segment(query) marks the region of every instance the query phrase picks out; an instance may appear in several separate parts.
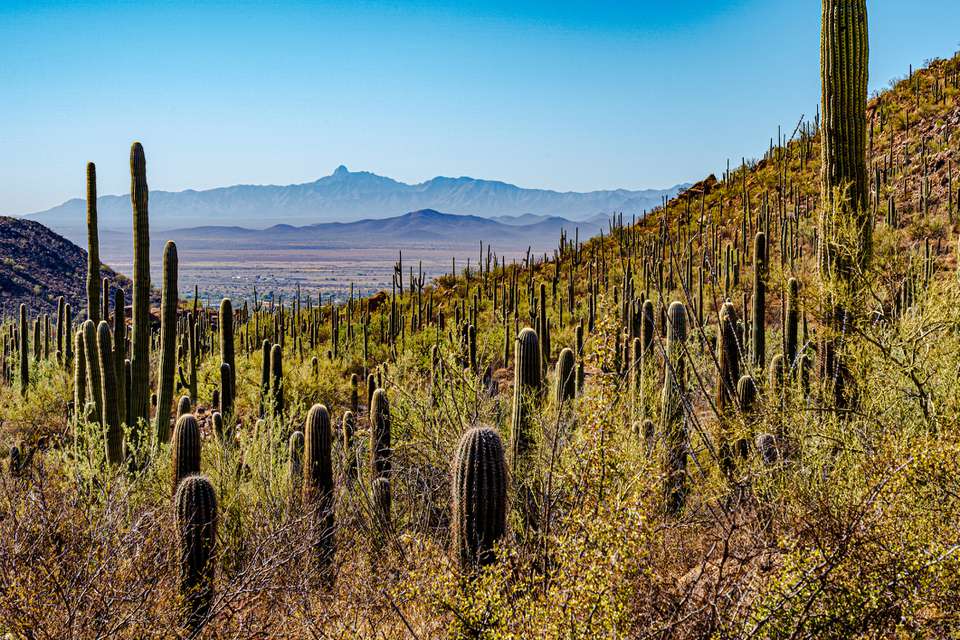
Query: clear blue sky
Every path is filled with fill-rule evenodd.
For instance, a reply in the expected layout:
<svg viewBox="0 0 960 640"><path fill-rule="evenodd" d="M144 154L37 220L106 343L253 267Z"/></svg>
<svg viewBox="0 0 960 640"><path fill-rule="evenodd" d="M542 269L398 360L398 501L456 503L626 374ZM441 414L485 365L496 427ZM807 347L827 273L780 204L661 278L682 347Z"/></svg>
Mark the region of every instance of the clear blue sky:
<svg viewBox="0 0 960 640"><path fill-rule="evenodd" d="M0 4L0 213L21 213L42 209L83 193L85 161L97 161L101 193L127 193L129 142L139 138L146 147L151 188L179 190L242 183L284 184L314 180L341 164L417 182L438 175L467 175L561 190L664 187L721 169L727 159L760 155L779 124L790 130L801 114L812 114L818 101L819 0L553 1L472 1L260 3L126 2L7 2ZM960 43L959 0L870 0L871 88L876 89L930 57L951 55Z"/></svg>

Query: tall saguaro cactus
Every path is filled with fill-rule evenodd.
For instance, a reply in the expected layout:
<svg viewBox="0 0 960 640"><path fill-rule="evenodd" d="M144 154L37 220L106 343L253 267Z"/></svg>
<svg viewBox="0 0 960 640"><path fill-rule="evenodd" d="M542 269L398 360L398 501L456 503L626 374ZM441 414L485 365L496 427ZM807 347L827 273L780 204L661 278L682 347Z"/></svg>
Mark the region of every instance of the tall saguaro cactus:
<svg viewBox="0 0 960 640"><path fill-rule="evenodd" d="M168 442L170 435L170 418L174 392L174 380L176 368L176 329L178 296L177 287L178 261L176 245L172 241L168 241L165 246L163 256L163 279L161 303L160 359L158 368L157 391L156 435L159 442Z"/></svg>
<svg viewBox="0 0 960 640"><path fill-rule="evenodd" d="M867 105L869 51L866 0L822 0L821 60L822 158L821 176L822 204L820 236L820 250L821 268L841 276L848 270L837 262L847 250L861 266L869 261L871 246L871 229L868 204L868 179L866 163ZM858 234L856 246L843 249L838 245L838 227L850 225L851 221Z"/></svg>
<svg viewBox="0 0 960 640"><path fill-rule="evenodd" d="M755 367L763 368L765 362L766 338L765 325L767 256L767 242L766 235L762 232L758 232L755 237L754 245L753 268L752 324L751 337L752 341L751 352L752 362Z"/></svg>
<svg viewBox="0 0 960 640"><path fill-rule="evenodd" d="M462 570L489 564L494 560L493 547L506 533L506 525L508 480L503 443L497 431L489 427L475 427L466 432L460 440L453 466L452 490L453 516L453 542Z"/></svg>
<svg viewBox="0 0 960 640"><path fill-rule="evenodd" d="M719 375L716 393L716 408L719 414L723 415L732 405L736 396L736 386L740 377L740 351L738 343L736 310L731 302L725 302L720 311L720 326L718 352Z"/></svg>
<svg viewBox="0 0 960 640"><path fill-rule="evenodd" d="M234 342L234 333L233 312L232 301L228 298L224 298L221 302L219 316L221 362L229 365L231 374L235 374L236 370ZM227 389L222 382L222 394L226 397L234 398L236 390L234 378L232 376L229 380L230 389Z"/></svg>
<svg viewBox="0 0 960 640"><path fill-rule="evenodd" d="M103 424L103 400L102 381L98 357L97 332L94 323L90 320L86 320L82 326L87 375L88 392L94 406L90 421Z"/></svg>
<svg viewBox="0 0 960 640"><path fill-rule="evenodd" d="M19 307L19 375L20 391L22 395L26 396L29 383L29 371L28 352L29 346L27 314L27 309L25 304L21 303Z"/></svg>
<svg viewBox="0 0 960 640"><path fill-rule="evenodd" d="M661 422L666 445L665 498L667 511L672 514L677 514L682 510L687 492L687 464L688 446L685 416L686 390L685 344L687 336L687 318L685 306L680 301L673 301L667 311L667 323L665 376L662 397Z"/></svg>
<svg viewBox="0 0 960 640"><path fill-rule="evenodd" d="M133 269L133 317L131 367L131 382L128 394L132 434L136 438L140 428L138 422L148 420L149 388L150 309L149 217L148 212L148 188L146 178L146 163L143 148L139 142L134 142L131 149L130 161L131 173L131 197L133 212L133 236L134 246Z"/></svg>
<svg viewBox="0 0 960 640"><path fill-rule="evenodd" d="M334 547L334 488L331 447L332 439L332 431L329 413L324 405L314 404L307 415L304 433L303 473L303 496L304 504L312 513L315 519L314 543L317 556L318 568L325 573L333 557Z"/></svg>
<svg viewBox="0 0 960 640"><path fill-rule="evenodd" d="M87 294L87 317L96 324L100 319L100 290L101 286L97 210L96 168L94 162L88 162L86 174L87 210L87 230L88 252L86 288Z"/></svg>
<svg viewBox="0 0 960 640"><path fill-rule="evenodd" d="M392 455L391 432L391 419L388 398L385 389L379 388L373 392L370 404L370 420L371 430L370 449L371 471L373 477L389 476Z"/></svg>
<svg viewBox="0 0 960 640"><path fill-rule="evenodd" d="M532 427L532 414L531 405L534 399L539 397L542 385L541 353L538 335L532 328L527 327L521 330L517 337L515 352L513 413L510 444L512 462L516 468L519 459L525 455L533 440Z"/></svg>

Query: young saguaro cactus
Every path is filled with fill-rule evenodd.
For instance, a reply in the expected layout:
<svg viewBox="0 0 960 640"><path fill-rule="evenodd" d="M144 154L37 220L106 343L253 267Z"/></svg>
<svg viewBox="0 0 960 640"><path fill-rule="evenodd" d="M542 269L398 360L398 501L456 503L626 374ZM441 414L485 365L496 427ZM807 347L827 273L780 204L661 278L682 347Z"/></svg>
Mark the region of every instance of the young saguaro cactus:
<svg viewBox="0 0 960 640"><path fill-rule="evenodd" d="M102 395L103 426L106 433L106 452L108 462L115 465L122 463L124 459L123 442L123 432L117 397L117 389L115 365L110 328L106 321L100 321L97 330L97 339Z"/></svg>
<svg viewBox="0 0 960 640"><path fill-rule="evenodd" d="M282 352L282 347L278 344L274 344L271 349L270 356L271 384L271 395L273 406L273 415L279 417L283 415L285 406L284 401Z"/></svg>
<svg viewBox="0 0 960 640"><path fill-rule="evenodd" d="M94 162L88 162L86 169L87 217L87 230L88 252L86 285L87 299L87 317L96 324L100 321L100 289L101 285L97 211L97 201L96 168Z"/></svg>
<svg viewBox="0 0 960 640"><path fill-rule="evenodd" d="M346 411L343 415L342 420L341 431L343 450L345 459L346 475L347 479L352 480L356 480L357 476L357 462L353 447L353 439L356 421L355 414L351 411Z"/></svg>
<svg viewBox="0 0 960 640"><path fill-rule="evenodd" d="M575 357L572 349L568 348L564 348L559 353L556 369L556 402L559 405L566 401L574 398L576 394L576 384Z"/></svg>
<svg viewBox="0 0 960 640"><path fill-rule="evenodd" d="M797 366L799 323L800 316L799 305L799 282L794 278L790 278L788 282L785 314L784 319L784 352L787 368L792 369Z"/></svg>
<svg viewBox="0 0 960 640"><path fill-rule="evenodd" d="M22 395L26 396L29 385L28 336L27 309L25 304L21 303L19 307L19 375L20 391Z"/></svg>
<svg viewBox="0 0 960 640"><path fill-rule="evenodd" d="M370 410L370 426L371 432L370 457L372 477L388 476L391 469L392 448L391 437L391 418L388 398L385 389L379 388L374 391L371 401Z"/></svg>
<svg viewBox="0 0 960 640"><path fill-rule="evenodd" d="M232 302L229 298L224 298L221 302L219 314L221 362L226 363L230 368L230 373L235 374L236 370L234 340L234 322ZM229 392L229 396L231 399L235 397L235 384L234 379L230 378L229 390L221 382L222 394L225 398ZM224 415L228 415L229 411L223 410Z"/></svg>
<svg viewBox="0 0 960 640"><path fill-rule="evenodd" d="M527 327L519 332L515 346L514 391L511 436L511 455L514 465L526 454L533 440L532 427L532 403L539 398L542 386L540 345L537 333L531 328Z"/></svg>
<svg viewBox="0 0 960 640"><path fill-rule="evenodd" d="M715 402L718 413L722 415L732 407L736 391L736 386L740 376L740 351L738 343L738 337L736 311L732 303L726 302L722 307L720 313L720 331L718 347L718 378Z"/></svg>
<svg viewBox="0 0 960 640"><path fill-rule="evenodd" d="M314 543L317 556L318 567L325 572L333 558L334 548L334 488L331 451L332 431L329 413L324 405L314 404L308 413L304 433L303 476L303 495L304 505L310 510L315 519Z"/></svg>
<svg viewBox="0 0 960 640"><path fill-rule="evenodd" d="M114 369L116 379L118 412L122 423L128 423L127 385L125 371L126 349L126 335L125 294L121 288L117 287L114 293L113 342Z"/></svg>
<svg viewBox="0 0 960 640"><path fill-rule="evenodd" d="M829 272L840 266L835 263L840 256L838 232L845 219L854 222L858 231L857 246L852 248L857 263L864 266L870 259L872 228L868 203L868 181L866 152L869 49L866 0L822 0L821 49L822 118L821 133L821 185L823 205L819 231L821 268ZM835 202L836 194L841 194L842 201ZM839 276L849 270L841 266Z"/></svg>
<svg viewBox="0 0 960 640"><path fill-rule="evenodd" d="M148 189L146 178L146 163L143 149L139 141L132 144L130 159L131 173L131 197L133 212L134 255L133 262L133 316L131 370L131 384L128 392L131 422L130 427L135 440L139 429L138 422L148 420L149 382L149 357L151 333L150 324L150 289Z"/></svg>
<svg viewBox="0 0 960 640"><path fill-rule="evenodd" d="M462 570L490 564L495 560L493 548L506 532L508 478L503 444L498 432L493 428L481 426L470 429L461 437L454 460L452 477L453 542Z"/></svg>
<svg viewBox="0 0 960 640"><path fill-rule="evenodd" d="M214 593L214 581L216 569L214 551L218 521L216 496L211 482L205 476L193 475L184 479L175 494L176 520L178 539L179 573L179 588L184 606L181 624L195 634L204 625L209 615Z"/></svg>
<svg viewBox="0 0 960 640"><path fill-rule="evenodd" d="M688 439L685 421L686 387L685 342L687 338L687 314L684 305L678 301L673 301L667 311L667 322L665 378L662 397L661 428L666 445L666 469L664 490L667 511L676 516L683 508L687 492L687 473Z"/></svg>
<svg viewBox="0 0 960 640"><path fill-rule="evenodd" d="M85 411L87 399L87 378L85 350L84 333L82 329L78 329L74 337L75 348L74 371L74 409L77 420L79 422L86 418Z"/></svg>
<svg viewBox="0 0 960 640"><path fill-rule="evenodd" d="M172 485L173 493L177 492L177 487L186 477L200 472L201 454L201 445L199 424L194 415L188 413L179 418L174 429L172 444Z"/></svg>
<svg viewBox="0 0 960 640"><path fill-rule="evenodd" d="M178 296L177 289L178 261L176 245L171 241L167 241L163 255L163 282L161 298L160 358L158 367L157 396L158 400L155 425L157 440L163 444L170 439L170 414L173 401L176 364L176 331Z"/></svg>

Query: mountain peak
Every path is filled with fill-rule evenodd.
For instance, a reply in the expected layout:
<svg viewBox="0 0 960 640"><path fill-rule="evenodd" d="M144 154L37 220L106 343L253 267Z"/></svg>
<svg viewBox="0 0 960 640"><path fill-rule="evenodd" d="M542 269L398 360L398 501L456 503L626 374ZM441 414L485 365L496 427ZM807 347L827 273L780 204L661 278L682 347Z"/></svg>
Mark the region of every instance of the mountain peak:
<svg viewBox="0 0 960 640"><path fill-rule="evenodd" d="M345 165L341 164L335 170L332 175L335 176L344 176L350 173L348 169Z"/></svg>

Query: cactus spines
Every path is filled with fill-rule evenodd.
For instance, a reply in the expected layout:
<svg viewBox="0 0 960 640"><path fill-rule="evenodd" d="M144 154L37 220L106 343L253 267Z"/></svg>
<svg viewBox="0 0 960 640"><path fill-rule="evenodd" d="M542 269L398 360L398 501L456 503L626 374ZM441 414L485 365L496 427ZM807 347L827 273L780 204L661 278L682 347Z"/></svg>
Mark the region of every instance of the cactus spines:
<svg viewBox="0 0 960 640"><path fill-rule="evenodd" d="M115 365L110 329L107 321L100 321L97 330L97 342L99 358L99 365L102 393L102 416L106 439L106 448L107 460L112 464L120 464L124 460L123 443L123 432L117 398L117 387Z"/></svg>
<svg viewBox="0 0 960 640"><path fill-rule="evenodd" d="M182 395L179 400L177 406L176 417L178 421L182 416L186 414L191 413L192 409L192 404L189 395Z"/></svg>
<svg viewBox="0 0 960 640"><path fill-rule="evenodd" d="M314 545L320 570L325 571L333 557L334 513L334 494L331 447L332 432L329 414L325 406L316 404L311 407L306 420L304 435L303 474L303 500L315 519Z"/></svg>
<svg viewBox="0 0 960 640"><path fill-rule="evenodd" d="M786 306L784 322L784 351L787 367L791 369L797 366L799 323L800 314L799 309L799 282L794 278L790 278L788 282Z"/></svg>
<svg viewBox="0 0 960 640"><path fill-rule="evenodd" d="M29 384L28 339L27 309L25 304L21 303L19 307L19 377L20 391L22 395L26 396Z"/></svg>
<svg viewBox="0 0 960 640"><path fill-rule="evenodd" d="M176 245L171 241L167 241L163 254L163 279L161 301L160 358L158 368L157 391L156 434L158 442L164 443L168 441L170 436L170 413L173 402L174 382L176 367L176 328L178 297L177 286L178 259Z"/></svg>
<svg viewBox="0 0 960 640"><path fill-rule="evenodd" d="M236 374L234 339L233 306L230 298L224 298L221 302L219 314L220 342L221 362L229 365L231 374ZM235 396L235 383L231 377L228 385L221 384L223 402L228 397L232 400ZM230 408L223 411L224 415L228 415L232 409L232 402Z"/></svg>
<svg viewBox="0 0 960 640"><path fill-rule="evenodd" d="M511 456L514 464L526 454L533 440L531 406L532 401L539 396L542 384L539 340L536 332L528 327L520 331L517 337L515 349L513 412L511 434Z"/></svg>
<svg viewBox="0 0 960 640"><path fill-rule="evenodd" d="M675 516L683 509L687 491L687 471L688 441L684 416L686 403L685 348L684 344L687 337L687 316L685 307L680 301L673 301L667 310L666 331L666 360L661 412L662 430L666 445L666 470L664 491L667 511Z"/></svg>
<svg viewBox="0 0 960 640"><path fill-rule="evenodd" d="M754 366L760 368L764 368L766 347L765 336L766 275L767 263L767 246L766 237L763 232L758 232L755 237L754 244L753 270L752 323L751 338L752 342L751 349L752 362Z"/></svg>
<svg viewBox="0 0 960 640"><path fill-rule="evenodd" d="M391 467L392 450L391 437L391 418L388 398L385 389L377 388L374 392L371 400L370 413L370 423L371 435L370 450L371 472L373 477L378 477L389 475Z"/></svg>
<svg viewBox="0 0 960 640"><path fill-rule="evenodd" d="M574 398L576 393L576 383L575 358L572 349L568 348L564 348L559 353L556 369L556 402L559 405L566 401Z"/></svg>
<svg viewBox="0 0 960 640"><path fill-rule="evenodd" d="M131 422L130 427L136 434L139 430L138 422L148 420L149 378L149 355L151 334L150 325L150 289L148 190L146 178L146 162L142 146L138 141L132 144L130 159L131 173L131 197L133 212L134 255L133 262L133 318L131 363L132 377L128 394Z"/></svg>
<svg viewBox="0 0 960 640"><path fill-rule="evenodd" d="M97 330L92 320L86 320L82 326L87 376L88 396L92 400L93 410L89 420L103 425L103 408L102 381L98 359Z"/></svg>
<svg viewBox="0 0 960 640"><path fill-rule="evenodd" d="M282 358L282 347L278 344L274 344L271 349L270 354L271 390L272 407L274 416L281 417L284 411L283 371Z"/></svg>
<svg viewBox="0 0 960 640"><path fill-rule="evenodd" d="M200 472L201 452L201 445L199 425L194 415L188 413L178 419L175 426L172 441L172 493L176 493L178 485L187 477Z"/></svg>
<svg viewBox="0 0 960 640"><path fill-rule="evenodd" d="M821 61L822 162L821 171L822 207L820 225L820 264L828 273L840 266L835 263L841 256L837 246L840 220L846 219L855 222L858 234L857 244L852 253L858 264L865 265L870 256L872 227L868 207L868 182L866 162L866 121L869 55L866 0L822 0ZM837 275L843 275L849 269L841 266ZM839 202L834 202L837 194L843 199Z"/></svg>
<svg viewBox="0 0 960 640"><path fill-rule="evenodd" d="M506 532L508 480L503 442L495 429L481 426L470 429L461 437L453 464L452 493L453 525L453 542L462 570L489 564L495 560L493 548Z"/></svg>
<svg viewBox="0 0 960 640"><path fill-rule="evenodd" d="M722 415L731 407L740 375L740 351L738 343L736 312L732 303L726 302L722 307L720 313L720 328L718 346L718 362L719 374L715 400L717 412Z"/></svg>
<svg viewBox="0 0 960 640"><path fill-rule="evenodd" d="M101 284L97 213L96 168L94 162L88 162L86 169L87 219L87 229L88 251L86 287L87 295L87 317L96 324L100 319L100 290Z"/></svg>
<svg viewBox="0 0 960 640"><path fill-rule="evenodd" d="M204 624L209 616L214 590L213 586L216 569L214 551L217 529L217 500L212 484L205 476L193 475L184 479L175 495L176 518L179 558L179 590L184 602L182 624L192 632L197 632Z"/></svg>

